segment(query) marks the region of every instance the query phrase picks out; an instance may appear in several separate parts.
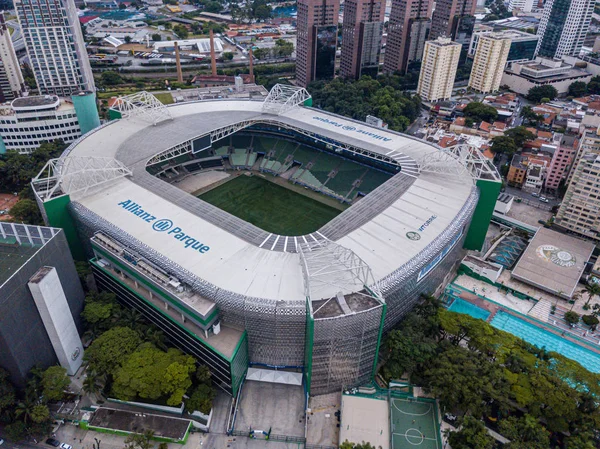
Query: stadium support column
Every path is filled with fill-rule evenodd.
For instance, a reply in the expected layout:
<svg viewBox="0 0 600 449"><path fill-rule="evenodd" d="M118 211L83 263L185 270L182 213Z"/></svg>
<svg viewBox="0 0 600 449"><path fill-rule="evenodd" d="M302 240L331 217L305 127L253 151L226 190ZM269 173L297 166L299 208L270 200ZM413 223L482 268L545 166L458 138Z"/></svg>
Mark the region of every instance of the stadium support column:
<svg viewBox="0 0 600 449"><path fill-rule="evenodd" d="M96 101L96 96L94 92L87 91L83 91L77 94L76 94L71 97L74 105L82 136L83 135L100 126L100 121Z"/></svg>
<svg viewBox="0 0 600 449"><path fill-rule="evenodd" d="M36 195L37 202L43 216L46 225L51 227L62 228L65 234L72 255L75 260L86 260L85 254L77 233L74 220L70 214L68 208L70 201L70 195L64 195L45 201L40 200Z"/></svg>
<svg viewBox="0 0 600 449"><path fill-rule="evenodd" d="M475 250L479 251L482 248L492 215L494 211L495 204L502 185L500 181L479 179L476 184L479 189L480 195L464 244L464 249Z"/></svg>

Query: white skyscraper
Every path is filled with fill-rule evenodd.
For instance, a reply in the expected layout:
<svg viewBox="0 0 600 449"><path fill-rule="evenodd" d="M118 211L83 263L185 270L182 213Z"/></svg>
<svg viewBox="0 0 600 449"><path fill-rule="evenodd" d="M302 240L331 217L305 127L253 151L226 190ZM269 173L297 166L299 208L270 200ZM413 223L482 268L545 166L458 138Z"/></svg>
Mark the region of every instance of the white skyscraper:
<svg viewBox="0 0 600 449"><path fill-rule="evenodd" d="M4 14L0 12L0 102L3 103L11 100L20 95L24 88L24 79L20 67L18 59L15 53L10 34L4 20Z"/></svg>
<svg viewBox="0 0 600 449"><path fill-rule="evenodd" d="M461 43L452 42L450 38L443 38L441 37L434 41L427 41L425 45L418 84L417 92L425 101L433 101L446 100L451 97L462 47Z"/></svg>
<svg viewBox="0 0 600 449"><path fill-rule="evenodd" d="M537 49L538 55L549 58L560 58L567 55L577 56L583 45L585 37L588 32L596 0L547 0L545 4L542 18L537 33L540 37Z"/></svg>
<svg viewBox="0 0 600 449"><path fill-rule="evenodd" d="M534 0L510 0L508 6L508 11L512 11L516 9L520 10L524 12L531 12L533 8L534 2ZM537 5L537 1L535 1L536 6Z"/></svg>
<svg viewBox="0 0 600 449"><path fill-rule="evenodd" d="M26 48L36 80L40 94L55 94L61 96L67 96L83 90L95 90L93 76L87 55L75 5L73 0L15 0L15 6L22 31Z"/></svg>

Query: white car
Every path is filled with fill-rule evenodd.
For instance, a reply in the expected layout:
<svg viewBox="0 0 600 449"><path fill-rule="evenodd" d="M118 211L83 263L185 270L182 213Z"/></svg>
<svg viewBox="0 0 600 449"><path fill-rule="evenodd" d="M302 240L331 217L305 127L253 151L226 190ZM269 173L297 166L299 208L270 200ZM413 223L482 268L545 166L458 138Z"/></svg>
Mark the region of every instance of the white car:
<svg viewBox="0 0 600 449"><path fill-rule="evenodd" d="M0 444L1 446L4 442L4 440L0 438Z"/></svg>
<svg viewBox="0 0 600 449"><path fill-rule="evenodd" d="M74 448L70 445L66 443L62 443L60 446L61 449L72 449Z"/></svg>

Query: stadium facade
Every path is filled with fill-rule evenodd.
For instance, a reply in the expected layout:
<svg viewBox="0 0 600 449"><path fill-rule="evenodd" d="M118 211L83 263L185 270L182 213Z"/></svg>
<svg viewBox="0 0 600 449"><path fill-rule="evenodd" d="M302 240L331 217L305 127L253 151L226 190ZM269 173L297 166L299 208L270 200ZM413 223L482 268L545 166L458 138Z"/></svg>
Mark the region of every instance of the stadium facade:
<svg viewBox="0 0 600 449"><path fill-rule="evenodd" d="M170 340L209 366L216 384L235 396L250 365L302 371L307 389L314 396L367 382L373 375L382 334L393 327L418 301L421 294L434 292L459 260L464 247L481 247L500 185L498 174L477 149L463 146L444 151L424 141L311 108L309 95L304 89L276 86L265 101L211 100L164 106L146 92L123 98L112 111L116 119L80 138L59 159L51 161L32 183L47 223L64 228L76 257L90 258L99 288L115 292L120 301L137 309L166 332ZM353 204L315 232L301 236L277 235L248 223L178 188L171 179L223 165L238 170L269 171L296 183ZM274 151L260 149L252 138L240 154L233 147L220 154L215 144L241 132L310 144L326 158L334 157L387 173L387 180L363 197L349 195L366 187L363 180L355 179L346 190L326 187L340 184L338 167L327 172L320 182L310 173L321 158L299 160L290 152L275 160Z"/></svg>

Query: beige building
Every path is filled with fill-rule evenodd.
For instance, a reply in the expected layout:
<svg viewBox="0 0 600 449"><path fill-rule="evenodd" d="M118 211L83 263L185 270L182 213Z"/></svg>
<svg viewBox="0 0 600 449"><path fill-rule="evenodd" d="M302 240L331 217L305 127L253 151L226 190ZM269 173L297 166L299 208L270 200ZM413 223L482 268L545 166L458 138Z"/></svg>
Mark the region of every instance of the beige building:
<svg viewBox="0 0 600 449"><path fill-rule="evenodd" d="M489 93L497 91L500 86L502 77L507 60L511 45L511 39L500 33L490 33L480 37L476 52L475 53L473 65L469 81L469 87L482 93Z"/></svg>
<svg viewBox="0 0 600 449"><path fill-rule="evenodd" d="M600 155L593 153L589 153L582 156L576 168L556 218L556 224L565 229L596 241L600 241Z"/></svg>
<svg viewBox="0 0 600 449"><path fill-rule="evenodd" d="M452 42L450 38L443 38L441 37L436 40L426 42L422 62L418 84L417 92L423 100L432 102L450 99L460 57L462 45L460 43Z"/></svg>

